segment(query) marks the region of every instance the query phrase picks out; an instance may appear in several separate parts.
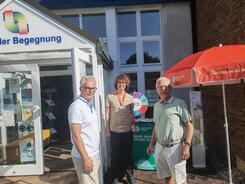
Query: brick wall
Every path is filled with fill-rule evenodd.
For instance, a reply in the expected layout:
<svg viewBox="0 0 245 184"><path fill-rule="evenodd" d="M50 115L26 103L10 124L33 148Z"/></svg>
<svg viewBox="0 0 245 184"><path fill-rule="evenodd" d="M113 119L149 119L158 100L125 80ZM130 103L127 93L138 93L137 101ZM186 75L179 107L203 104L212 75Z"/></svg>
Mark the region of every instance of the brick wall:
<svg viewBox="0 0 245 184"><path fill-rule="evenodd" d="M199 52L210 47L219 45L220 43L224 45L231 44L245 44L245 0L196 0L196 19L197 41L197 48ZM227 161L226 150L226 144L224 124L224 119L222 95L222 90L221 86L211 86L207 87L202 87L201 89L204 108L205 134L205 140L208 148L207 153L211 150L215 151L219 159L223 161ZM231 150L233 161L232 166L236 165L235 160L242 160L245 164L245 83L232 85L226 85L227 108L228 116L230 139ZM245 166L241 166L240 168L245 168Z"/></svg>
<svg viewBox="0 0 245 184"><path fill-rule="evenodd" d="M197 41L197 49L202 50L210 47L219 45L220 42L224 45L229 44L237 44L241 43L245 44L245 1L243 0L196 0L196 7Z"/></svg>

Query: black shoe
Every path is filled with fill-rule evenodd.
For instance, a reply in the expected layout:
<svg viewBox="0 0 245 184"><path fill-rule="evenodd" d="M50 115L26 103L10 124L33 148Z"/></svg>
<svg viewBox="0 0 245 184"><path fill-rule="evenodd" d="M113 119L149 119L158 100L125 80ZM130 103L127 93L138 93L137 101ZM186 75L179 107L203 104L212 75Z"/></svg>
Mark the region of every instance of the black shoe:
<svg viewBox="0 0 245 184"><path fill-rule="evenodd" d="M133 176L129 176L131 177L127 177L127 180L129 184L136 184L136 182Z"/></svg>
<svg viewBox="0 0 245 184"><path fill-rule="evenodd" d="M118 179L114 179L109 182L111 184L118 184Z"/></svg>

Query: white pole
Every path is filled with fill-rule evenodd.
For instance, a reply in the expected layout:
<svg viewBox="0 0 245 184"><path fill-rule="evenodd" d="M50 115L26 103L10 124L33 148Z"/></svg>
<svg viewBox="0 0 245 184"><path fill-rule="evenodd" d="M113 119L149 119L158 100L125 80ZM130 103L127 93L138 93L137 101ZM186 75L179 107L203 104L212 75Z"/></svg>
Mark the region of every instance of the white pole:
<svg viewBox="0 0 245 184"><path fill-rule="evenodd" d="M101 92L102 88L100 81L99 70L98 62L96 53L95 48L93 48L91 49L92 59L92 65L93 75L96 79L96 84L98 87L98 91L95 95L95 107L97 114L97 121L100 131L100 159L101 163L99 169L99 184L104 184L103 177L103 173L104 173L102 165L103 158L102 157L102 140L101 142L102 136L102 131L103 131L101 126L102 120L101 113L100 96L102 94L98 94Z"/></svg>
<svg viewBox="0 0 245 184"><path fill-rule="evenodd" d="M230 152L229 134L228 127L227 112L226 107L226 103L225 88L224 82L222 82L222 86L223 98L224 111L225 121L224 128L225 126L226 135L227 151L228 164L229 178L229 184L233 184L232 179L231 165Z"/></svg>

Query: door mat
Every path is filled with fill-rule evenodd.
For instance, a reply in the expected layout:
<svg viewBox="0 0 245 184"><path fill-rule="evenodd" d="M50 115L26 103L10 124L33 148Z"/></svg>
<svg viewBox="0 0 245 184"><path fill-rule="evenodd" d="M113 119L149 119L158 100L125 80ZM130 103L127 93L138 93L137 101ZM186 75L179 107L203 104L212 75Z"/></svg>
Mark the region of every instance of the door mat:
<svg viewBox="0 0 245 184"><path fill-rule="evenodd" d="M47 148L44 152L44 163L45 171L48 172L54 172L61 171L74 170L74 167L72 162L71 153L71 147L69 143L69 145L59 144L54 144Z"/></svg>

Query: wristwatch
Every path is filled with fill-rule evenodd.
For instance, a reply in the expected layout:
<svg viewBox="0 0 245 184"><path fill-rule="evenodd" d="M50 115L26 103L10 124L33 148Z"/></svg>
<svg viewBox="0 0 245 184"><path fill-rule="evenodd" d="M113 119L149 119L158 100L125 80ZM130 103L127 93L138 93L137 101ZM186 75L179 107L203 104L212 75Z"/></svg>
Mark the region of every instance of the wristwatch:
<svg viewBox="0 0 245 184"><path fill-rule="evenodd" d="M186 145L192 146L191 145L191 143L185 142L183 143Z"/></svg>

